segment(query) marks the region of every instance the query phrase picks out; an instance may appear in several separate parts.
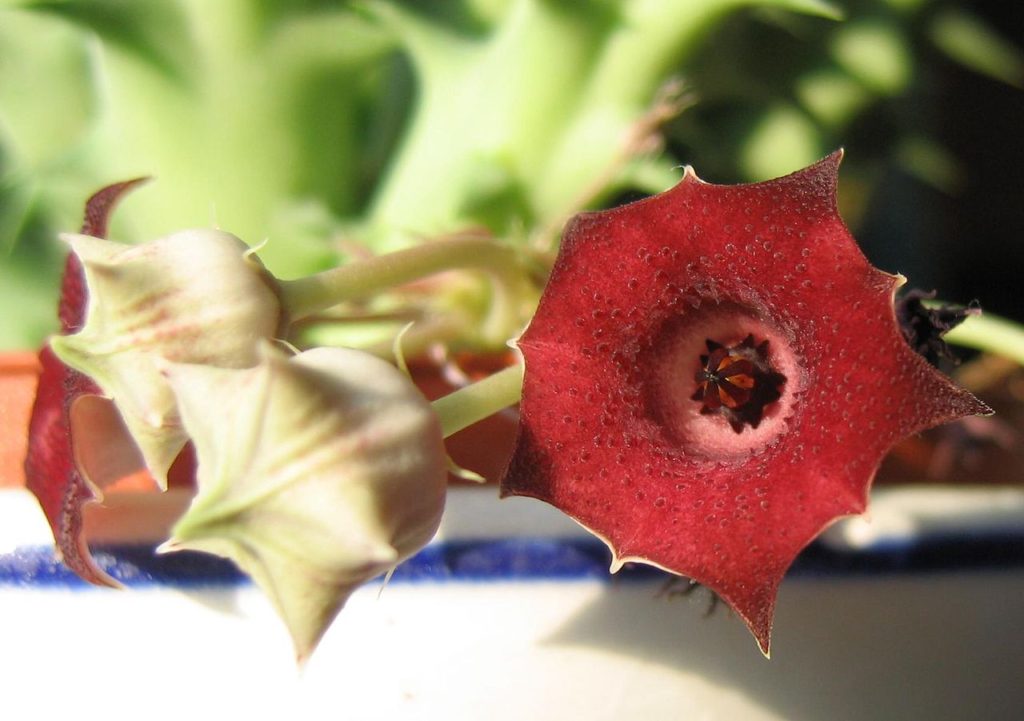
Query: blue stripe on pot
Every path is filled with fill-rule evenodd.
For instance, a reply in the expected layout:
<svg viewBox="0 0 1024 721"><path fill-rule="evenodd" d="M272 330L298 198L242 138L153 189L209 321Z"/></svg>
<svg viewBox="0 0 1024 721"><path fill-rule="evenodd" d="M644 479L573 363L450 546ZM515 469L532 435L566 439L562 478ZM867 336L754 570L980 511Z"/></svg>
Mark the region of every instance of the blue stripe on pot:
<svg viewBox="0 0 1024 721"><path fill-rule="evenodd" d="M593 539L513 539L452 540L434 543L399 566L390 583L420 583L607 580L610 557L604 545ZM861 551L838 550L820 542L813 544L796 560L790 576L840 576L923 572L943 572L1024 567L1024 534L1000 534L971 538L952 536L879 544ZM169 586L184 588L240 585L248 581L229 561L200 553L186 552L156 555L150 546L117 546L93 551L100 568L128 587ZM0 556L0 586L37 588L92 589L62 565L51 548L30 545ZM668 574L639 564L628 564L614 579L628 581L668 578Z"/></svg>

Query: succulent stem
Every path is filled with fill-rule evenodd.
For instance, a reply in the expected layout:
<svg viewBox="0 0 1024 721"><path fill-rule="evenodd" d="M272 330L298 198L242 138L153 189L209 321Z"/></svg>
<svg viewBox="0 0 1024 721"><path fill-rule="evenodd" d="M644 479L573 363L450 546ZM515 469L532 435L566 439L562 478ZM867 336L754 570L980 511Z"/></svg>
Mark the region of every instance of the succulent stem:
<svg viewBox="0 0 1024 721"><path fill-rule="evenodd" d="M397 286L450 270L478 270L487 273L494 285L490 310L481 330L482 339L493 344L502 344L517 331L520 323L518 310L519 288L522 281L517 251L507 246L487 238L454 238L435 241L339 266L313 275L291 280L279 281L282 302L292 320L304 318L344 302L368 298Z"/></svg>
<svg viewBox="0 0 1024 721"><path fill-rule="evenodd" d="M436 400L432 404L441 421L443 434L446 438L463 429L509 406L519 402L521 395L523 375L523 365L518 363Z"/></svg>

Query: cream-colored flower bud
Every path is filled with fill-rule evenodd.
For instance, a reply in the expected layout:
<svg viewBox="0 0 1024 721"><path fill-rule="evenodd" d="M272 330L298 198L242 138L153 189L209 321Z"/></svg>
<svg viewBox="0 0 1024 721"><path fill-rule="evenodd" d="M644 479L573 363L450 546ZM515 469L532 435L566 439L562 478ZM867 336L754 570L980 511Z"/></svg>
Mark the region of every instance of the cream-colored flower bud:
<svg viewBox="0 0 1024 721"><path fill-rule="evenodd" d="M250 367L258 363L257 341L274 337L282 324L282 311L273 279L243 242L229 233L209 229L183 231L140 245L129 245L82 235L62 235L83 265L88 292L87 316L79 333L51 338L51 346L62 361L94 379L101 389L115 401L153 476L163 485L169 467L187 439L177 414L174 396L158 368L163 360L236 368Z"/></svg>
<svg viewBox="0 0 1024 721"><path fill-rule="evenodd" d="M198 494L161 550L194 549L232 558L267 593L290 631L300 660L307 657L355 587L390 569L425 545L436 532L444 506L447 462L439 420L429 404L406 376L384 361L360 351L323 347L289 358L267 345L258 367L235 371L195 365L167 365L165 372L178 399L182 419L195 444L198 460Z"/></svg>

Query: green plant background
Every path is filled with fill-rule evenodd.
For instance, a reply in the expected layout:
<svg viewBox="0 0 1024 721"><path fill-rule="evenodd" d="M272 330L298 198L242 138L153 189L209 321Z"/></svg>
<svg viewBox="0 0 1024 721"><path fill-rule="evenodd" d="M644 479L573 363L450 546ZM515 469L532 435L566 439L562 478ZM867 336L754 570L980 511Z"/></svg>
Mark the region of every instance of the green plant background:
<svg viewBox="0 0 1024 721"><path fill-rule="evenodd" d="M157 182L129 197L117 215L112 235L134 242L186 227L218 225L263 248L260 256L282 278L308 274L361 254L395 249L431 238L479 227L513 245L543 247L570 213L657 192L674 183L686 163L711 182L758 180L784 174L845 145L842 198L845 216L875 263L958 302L976 297L997 312L1020 319L1024 176L1019 128L1024 117L1024 28L1005 3L936 0L440 0L433 2L359 2L248 0L0 0L0 298L7 310L0 321L0 348L35 347L55 328L54 304L63 250L55 235L78 227L83 199L105 183L150 174Z"/></svg>

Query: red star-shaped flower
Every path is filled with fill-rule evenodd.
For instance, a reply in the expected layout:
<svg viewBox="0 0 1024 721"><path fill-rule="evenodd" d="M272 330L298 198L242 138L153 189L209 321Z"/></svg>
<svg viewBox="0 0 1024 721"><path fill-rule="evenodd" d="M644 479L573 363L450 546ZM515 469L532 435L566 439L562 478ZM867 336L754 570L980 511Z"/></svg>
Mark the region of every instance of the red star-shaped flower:
<svg viewBox="0 0 1024 721"><path fill-rule="evenodd" d="M502 483L502 494L532 496L555 505L604 540L614 552L613 571L628 561L640 561L692 578L716 591L746 622L767 655L778 584L798 553L837 517L864 511L871 481L886 451L903 436L967 415L989 412L985 405L951 383L906 344L894 315L893 294L903 279L877 270L866 261L838 214L835 198L840 151L818 163L784 178L751 185L721 186L704 183L689 168L676 188L621 208L577 216L567 227L560 253L534 319L519 342L526 364L518 442Z"/></svg>

